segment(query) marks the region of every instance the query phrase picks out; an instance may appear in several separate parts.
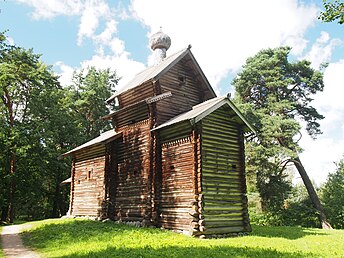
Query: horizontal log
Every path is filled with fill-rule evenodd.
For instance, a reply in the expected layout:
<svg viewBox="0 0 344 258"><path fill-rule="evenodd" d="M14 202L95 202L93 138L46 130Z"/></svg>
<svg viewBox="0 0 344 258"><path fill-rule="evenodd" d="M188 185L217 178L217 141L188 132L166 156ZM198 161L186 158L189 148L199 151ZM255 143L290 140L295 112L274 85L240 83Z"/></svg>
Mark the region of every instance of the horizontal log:
<svg viewBox="0 0 344 258"><path fill-rule="evenodd" d="M246 195L243 193L235 193L223 194L219 194L212 192L204 192L205 197L204 200L207 200L209 198L211 200L233 200L233 198L246 198Z"/></svg>
<svg viewBox="0 0 344 258"><path fill-rule="evenodd" d="M243 226L244 224L245 223L241 220L225 221L211 221L203 220L205 221L201 224L206 228L224 227L235 226Z"/></svg>
<svg viewBox="0 0 344 258"><path fill-rule="evenodd" d="M231 227L225 227L209 228L205 228L203 232L202 233L207 235L208 234L224 234L231 233L244 232L245 230L246 229L242 226L235 226Z"/></svg>
<svg viewBox="0 0 344 258"><path fill-rule="evenodd" d="M229 174L228 175L220 173L210 173L203 171L202 179L206 180L208 179L213 181L214 183L216 179L220 180L220 179L224 180L227 179L229 183L231 180L235 180L233 181L240 179L241 177L237 175L233 175Z"/></svg>
<svg viewBox="0 0 344 258"><path fill-rule="evenodd" d="M130 222L134 221L141 222L143 221L144 217L140 217L128 216L116 216L114 217L116 221L120 221L119 220L126 222Z"/></svg>
<svg viewBox="0 0 344 258"><path fill-rule="evenodd" d="M202 128L204 128L204 130L203 132L208 135L216 135L216 133L219 135L224 135L228 137L238 136L240 132L236 126L225 122L213 120L207 118L202 121Z"/></svg>

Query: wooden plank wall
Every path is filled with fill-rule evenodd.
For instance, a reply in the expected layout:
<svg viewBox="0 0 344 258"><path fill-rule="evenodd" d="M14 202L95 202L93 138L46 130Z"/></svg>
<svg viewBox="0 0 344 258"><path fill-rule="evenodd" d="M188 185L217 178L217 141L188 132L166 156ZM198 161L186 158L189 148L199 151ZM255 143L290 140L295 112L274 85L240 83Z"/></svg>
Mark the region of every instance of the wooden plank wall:
<svg viewBox="0 0 344 258"><path fill-rule="evenodd" d="M146 103L141 103L137 105L135 105L129 110L124 111L115 116L116 123L116 127L123 127L128 125L132 125L140 121L148 119L149 115L149 111L148 107Z"/></svg>
<svg viewBox="0 0 344 258"><path fill-rule="evenodd" d="M185 233L192 233L195 218L192 216L193 212L192 211L193 205L196 201L194 186L194 176L193 172L194 168L194 146L192 139L190 124L182 123L176 126L168 128L162 131L160 135L162 144L162 167L161 188L159 206L159 226L165 228L184 232Z"/></svg>
<svg viewBox="0 0 344 258"><path fill-rule="evenodd" d="M74 166L73 185L73 189L72 196L73 200L71 200L72 204L71 215L76 216L82 216L99 217L101 216L104 202L104 179L105 159L105 155L100 156L76 159Z"/></svg>
<svg viewBox="0 0 344 258"><path fill-rule="evenodd" d="M160 206L160 226L169 229L191 231L193 218L190 214L195 197L193 187L194 184L193 179L193 166L194 162L193 147L190 137L163 144L162 149L162 189Z"/></svg>
<svg viewBox="0 0 344 258"><path fill-rule="evenodd" d="M157 124L159 125L180 114L192 109L192 106L196 105L202 102L203 98L201 88L198 81L196 81L195 76L191 68L187 66L186 61L183 59L173 67L164 75L159 79L161 89L161 93L172 91L172 97L157 102ZM183 77L184 82L180 81Z"/></svg>
<svg viewBox="0 0 344 258"><path fill-rule="evenodd" d="M247 204L245 175L243 145L243 134L239 125L230 118L231 110L226 106L217 110L202 120L202 193L203 199L201 203L201 207L203 220L200 220L200 229L203 234L224 234L228 233L249 231L250 228L247 211Z"/></svg>
<svg viewBox="0 0 344 258"><path fill-rule="evenodd" d="M123 108L136 103L149 97L150 97L154 96L153 85L154 84L150 81L149 81L142 84L121 94L118 97L120 108Z"/></svg>
<svg viewBox="0 0 344 258"><path fill-rule="evenodd" d="M150 220L151 216L151 203L150 194L151 190L150 177L150 120L148 119L132 125L118 129L124 133L122 139L116 141L116 151L117 173L114 181L116 185L114 190L115 194L113 202L113 211L114 213L112 217L116 220L127 221L137 221Z"/></svg>

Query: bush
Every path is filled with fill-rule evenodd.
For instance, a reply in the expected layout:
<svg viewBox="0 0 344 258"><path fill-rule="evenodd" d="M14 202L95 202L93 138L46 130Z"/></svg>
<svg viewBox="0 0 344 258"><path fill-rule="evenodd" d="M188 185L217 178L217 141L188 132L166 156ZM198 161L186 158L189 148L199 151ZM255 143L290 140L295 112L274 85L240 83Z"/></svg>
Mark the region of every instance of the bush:
<svg viewBox="0 0 344 258"><path fill-rule="evenodd" d="M328 217L328 219L333 228L342 229L344 228L344 200L343 196L344 190L344 162L342 159L337 165L337 169L335 173L329 175L327 181L322 189L322 197L325 211Z"/></svg>

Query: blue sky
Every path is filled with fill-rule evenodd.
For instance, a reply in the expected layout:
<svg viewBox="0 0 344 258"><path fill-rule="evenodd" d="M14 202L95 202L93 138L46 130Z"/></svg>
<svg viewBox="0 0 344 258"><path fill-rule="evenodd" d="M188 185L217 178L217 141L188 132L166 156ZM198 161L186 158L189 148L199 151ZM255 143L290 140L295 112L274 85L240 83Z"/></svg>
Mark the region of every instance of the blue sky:
<svg viewBox="0 0 344 258"><path fill-rule="evenodd" d="M151 63L151 52L148 46L149 36L160 28L172 38L172 44L167 56L191 44L192 51L218 95L222 95L232 91L231 81L249 56L253 55L263 48L287 45L293 47L291 58L295 60L306 59L310 60L316 70L322 62L330 63L324 72L325 91L315 96L314 106L326 117L321 123L323 134L315 141L311 140L304 131L301 145L304 150L301 157L310 176L318 184L324 181L328 173L335 170L335 164L344 155L344 103L342 99L344 92L344 26L336 23L321 23L317 18L322 5L322 0L260 0L227 1L221 0L206 1L188 0L122 0L6 0L0 2L0 31L9 30L6 34L10 41L25 48L33 48L35 53L41 53L44 62L53 66L54 71L61 76L60 80L62 84L68 84L73 71L93 65L99 68L110 68L115 70L122 79L119 87Z"/></svg>

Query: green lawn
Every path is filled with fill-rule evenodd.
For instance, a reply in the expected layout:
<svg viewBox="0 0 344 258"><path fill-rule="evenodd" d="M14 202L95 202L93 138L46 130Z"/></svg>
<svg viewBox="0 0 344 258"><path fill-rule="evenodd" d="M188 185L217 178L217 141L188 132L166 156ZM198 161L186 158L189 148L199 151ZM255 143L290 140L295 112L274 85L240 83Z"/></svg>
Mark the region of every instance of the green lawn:
<svg viewBox="0 0 344 258"><path fill-rule="evenodd" d="M4 256L4 254L1 248L1 240L0 243L0 258L3 258ZM0 234L2 231L2 227L0 224Z"/></svg>
<svg viewBox="0 0 344 258"><path fill-rule="evenodd" d="M149 228L137 228L124 225L119 225L112 222L100 222L85 220L63 220L59 219L35 222L33 227L24 234L25 244L38 251L46 257L184 257L188 258L195 257L289 257L344 257L344 230L331 230L311 229L296 227L269 227L253 226L253 233L249 236L221 239L197 239L164 230Z"/></svg>

